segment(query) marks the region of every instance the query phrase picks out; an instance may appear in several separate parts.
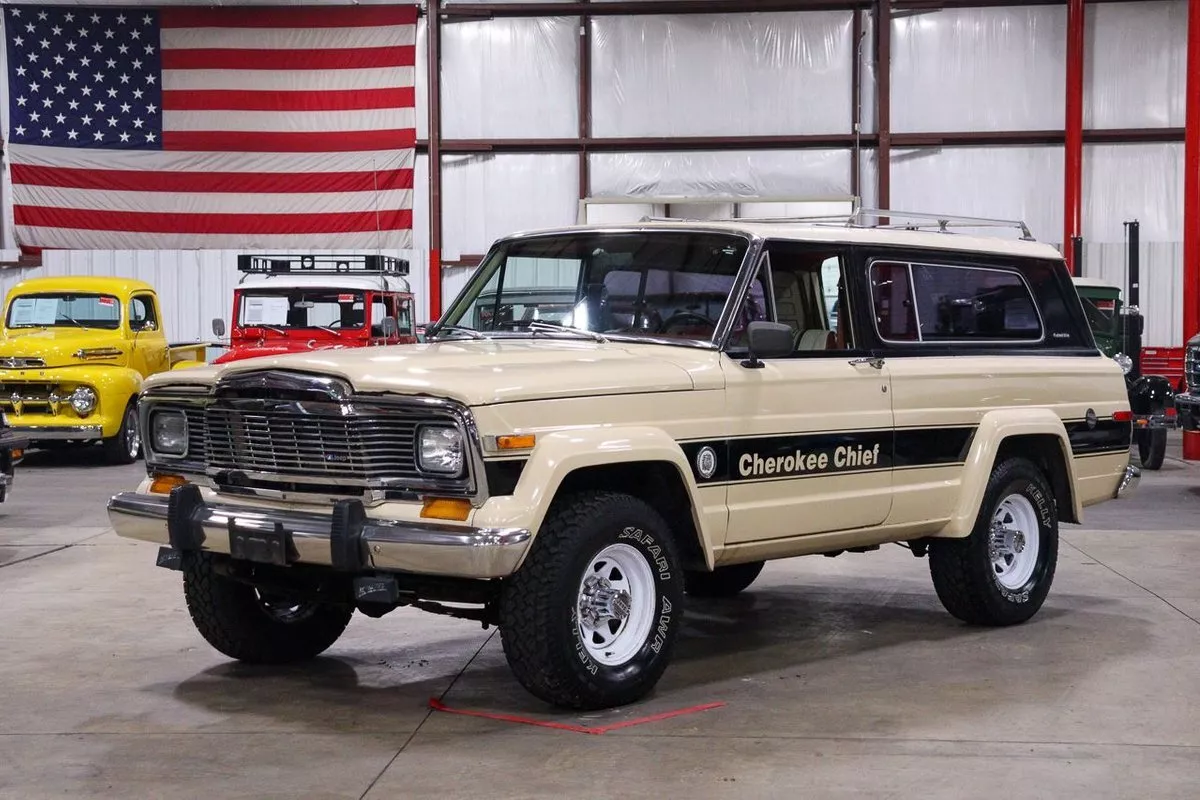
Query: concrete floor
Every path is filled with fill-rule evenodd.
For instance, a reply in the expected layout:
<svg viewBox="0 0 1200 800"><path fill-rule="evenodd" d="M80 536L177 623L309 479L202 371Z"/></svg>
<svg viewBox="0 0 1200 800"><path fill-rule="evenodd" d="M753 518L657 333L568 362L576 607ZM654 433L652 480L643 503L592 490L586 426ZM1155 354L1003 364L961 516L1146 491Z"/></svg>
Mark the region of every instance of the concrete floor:
<svg viewBox="0 0 1200 800"><path fill-rule="evenodd" d="M221 798L569 797L1072 798L1195 798L1200 795L1200 542L1200 469L1175 460L1145 478L1136 498L1093 509L1084 527L1067 527L1055 588L1041 614L1022 628L985 631L964 627L942 612L924 564L895 546L877 553L771 563L751 591L733 601L693 604L676 660L652 698L635 708L580 717L555 713L528 697L509 676L496 635L472 623L401 611L377 621L358 616L329 655L301 668L253 669L229 663L200 640L183 607L178 574L153 567L154 547L118 540L105 526L106 496L135 484L143 467L114 468L35 455L20 470L15 494L0 512L0 798L84 797ZM595 726L713 701L722 708L595 736L430 712L431 696L457 708L499 711Z"/></svg>

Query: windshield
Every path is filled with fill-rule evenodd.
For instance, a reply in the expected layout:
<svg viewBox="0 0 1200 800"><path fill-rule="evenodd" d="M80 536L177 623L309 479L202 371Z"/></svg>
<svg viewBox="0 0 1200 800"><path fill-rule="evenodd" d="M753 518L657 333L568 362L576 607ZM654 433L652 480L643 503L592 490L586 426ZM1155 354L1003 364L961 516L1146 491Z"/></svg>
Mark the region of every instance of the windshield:
<svg viewBox="0 0 1200 800"><path fill-rule="evenodd" d="M272 329L298 329L325 328L333 331L362 329L366 323L365 292L350 290L305 288L301 289L287 289L242 291L238 321L241 327L262 327Z"/></svg>
<svg viewBox="0 0 1200 800"><path fill-rule="evenodd" d="M1116 334L1116 324L1117 304L1115 299L1109 298L1093 298L1081 296L1083 307L1090 327L1094 334L1112 336Z"/></svg>
<svg viewBox="0 0 1200 800"><path fill-rule="evenodd" d="M116 330L119 326L121 318L121 307L117 298L110 295L74 293L40 293L15 297L9 306L6 322L7 328L66 327L96 328Z"/></svg>
<svg viewBox="0 0 1200 800"><path fill-rule="evenodd" d="M539 237L508 242L495 251L435 329L436 335L467 331L489 333L529 331L535 322L546 324L603 334L626 334L709 341L731 293L749 244L745 238L726 234L665 231L611 233L595 232Z"/></svg>

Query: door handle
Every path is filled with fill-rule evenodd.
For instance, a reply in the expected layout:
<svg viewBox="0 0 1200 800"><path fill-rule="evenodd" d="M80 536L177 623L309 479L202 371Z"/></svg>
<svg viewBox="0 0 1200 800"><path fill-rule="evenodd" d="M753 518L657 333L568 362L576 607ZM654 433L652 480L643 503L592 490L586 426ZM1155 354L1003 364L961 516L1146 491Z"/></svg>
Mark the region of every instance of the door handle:
<svg viewBox="0 0 1200 800"><path fill-rule="evenodd" d="M882 369L885 360L881 357L873 356L871 357L867 357L850 360L849 364L856 366L861 365L868 365L876 369Z"/></svg>

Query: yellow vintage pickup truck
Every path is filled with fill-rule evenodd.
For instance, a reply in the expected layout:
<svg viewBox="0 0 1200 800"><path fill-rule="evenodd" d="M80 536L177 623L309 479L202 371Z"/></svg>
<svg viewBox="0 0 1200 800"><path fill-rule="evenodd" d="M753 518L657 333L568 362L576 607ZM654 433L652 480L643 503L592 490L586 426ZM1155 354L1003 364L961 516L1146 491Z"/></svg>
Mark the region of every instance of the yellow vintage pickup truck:
<svg viewBox="0 0 1200 800"><path fill-rule="evenodd" d="M108 462L131 463L142 453L136 405L143 379L155 373L204 364L204 343L169 346L162 329L159 301L153 287L143 282L121 278L73 276L28 279L15 285L5 298L3 328L0 334L0 408L12 428L33 446L56 444L102 445Z"/></svg>

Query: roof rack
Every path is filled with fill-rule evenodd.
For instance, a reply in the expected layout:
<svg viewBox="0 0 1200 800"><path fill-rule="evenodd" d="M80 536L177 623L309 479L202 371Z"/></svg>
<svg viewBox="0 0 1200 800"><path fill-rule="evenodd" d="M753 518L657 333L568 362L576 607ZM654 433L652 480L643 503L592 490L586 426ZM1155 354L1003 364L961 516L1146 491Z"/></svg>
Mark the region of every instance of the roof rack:
<svg viewBox="0 0 1200 800"><path fill-rule="evenodd" d="M409 275L409 262L403 259L375 254L337 255L260 255L238 254L237 261L239 271L248 274L343 274L388 276L392 275L405 276Z"/></svg>
<svg viewBox="0 0 1200 800"><path fill-rule="evenodd" d="M956 228L1009 228L1019 230L1024 241L1037 241L1024 221L878 209L861 208L850 214L754 218L738 218L731 220L687 220L695 222L711 221L769 223L793 223L828 224L849 227L916 231L933 229L947 234ZM662 217L642 217L641 222L678 221L682 218ZM874 224L867 223L868 219L876 219ZM890 220L885 224L880 224L881 219ZM906 221L896 223L897 219Z"/></svg>

